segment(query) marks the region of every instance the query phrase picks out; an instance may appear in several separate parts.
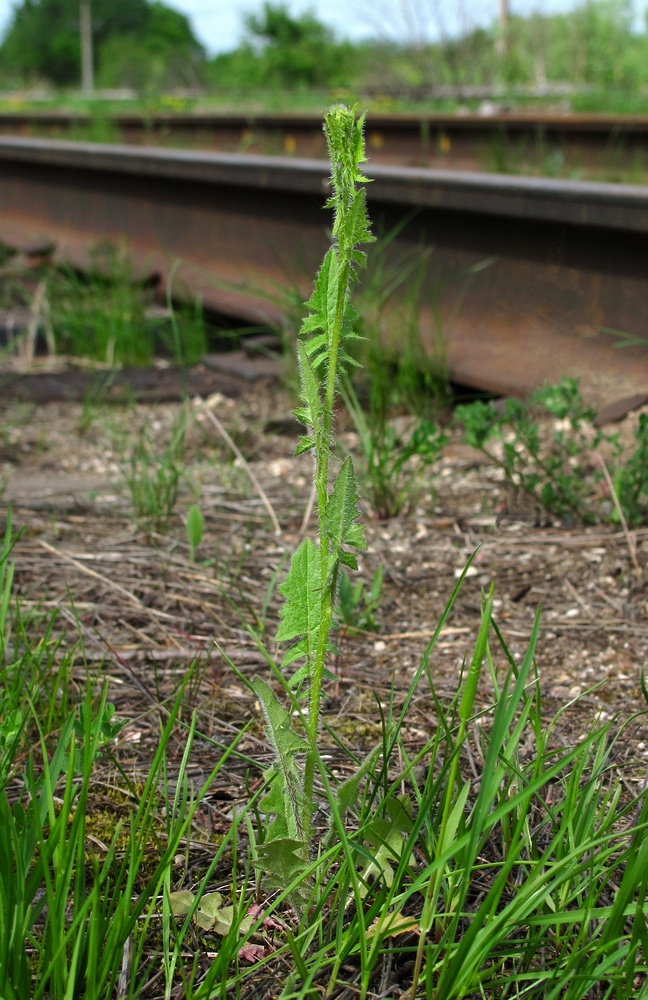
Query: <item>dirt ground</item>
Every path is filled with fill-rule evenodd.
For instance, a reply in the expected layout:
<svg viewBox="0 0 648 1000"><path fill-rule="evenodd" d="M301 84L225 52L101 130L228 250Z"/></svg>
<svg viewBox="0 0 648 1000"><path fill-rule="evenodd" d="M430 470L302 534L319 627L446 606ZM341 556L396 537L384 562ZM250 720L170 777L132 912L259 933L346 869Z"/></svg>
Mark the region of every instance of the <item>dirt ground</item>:
<svg viewBox="0 0 648 1000"><path fill-rule="evenodd" d="M206 403L244 452L278 519L282 534L276 534L261 497L197 400L188 407L184 474L179 502L168 524L160 529L134 522L126 478L130 450L144 428L161 454L183 407L179 404L106 407L66 403L0 403L1 506L11 503L15 528L24 529L15 550L17 588L26 607L60 608L70 643L84 639L77 665L94 664L110 678L110 696L121 716L134 720L176 687L192 659L202 662L196 693L221 740L256 713L251 698L226 661L225 653L244 675L266 670L262 655L246 629L252 624L273 653L283 567L299 541L312 480L310 456L292 457L298 426L288 418L292 399L281 388L258 384L237 401L216 395ZM373 743L378 730L375 699L388 700L391 683L404 692L468 557L476 552L466 580L429 662L439 694L451 698L477 632L481 591L495 581L495 616L515 658L523 656L538 607L543 609L537 665L547 717L561 711L557 729L568 741L585 733L595 721L626 720L645 709L640 677L648 659L648 528L632 532L636 566L627 537L616 528L538 524L534 512L510 511L499 472L469 447L452 440L410 514L382 522L367 518L368 551L361 559L361 576L370 582L378 563L384 568L384 582L376 632L340 635L335 681L329 684L327 714L341 724L350 743ZM205 519L205 535L194 562L190 561L183 520L187 507L198 499ZM623 741L635 766L648 756L648 737L642 717L630 722ZM423 689L412 705L408 736L420 743L429 725L430 704ZM249 740L260 753L260 728L253 727ZM125 732L137 744L138 724L134 721ZM633 765L627 777L634 784L641 776ZM505 669L504 656L495 650L496 662Z"/></svg>
<svg viewBox="0 0 648 1000"><path fill-rule="evenodd" d="M269 672L265 656L248 631L252 626L273 656L280 601L277 588L304 530L312 479L311 456L292 457L298 428L289 414L293 396L276 386L259 384L235 400L216 394L204 402L117 406L71 403L34 404L0 400L0 530L9 503L20 538L15 547L16 585L24 613L35 610L37 633L52 612L57 615L49 641L60 641L53 662L72 650L73 683L81 697L88 673L109 684L109 697L126 725L112 754L134 787L144 787L163 718L193 662L182 710L184 724L175 727L168 749L167 787L172 787L184 751L189 714L197 712L198 732L187 772L195 790L201 788L227 748L247 725L234 754L211 782L198 810L177 874L178 886L197 885L232 823L233 812L264 781L257 767L271 764L258 709L244 679ZM362 556L359 576L369 583L380 564L385 578L375 631L338 633L333 678L326 683L325 719L337 738L359 756L381 742L380 714L397 711L468 558L475 557L428 662L437 698L451 701L478 632L481 594L495 581L495 617L514 659L524 657L536 612L542 606L542 624L536 658L545 719L554 720L552 741L566 746L585 736L594 725L610 722L618 737L611 760L627 801L638 793L645 779L648 747L641 679L648 656L648 527L633 532L629 539L618 529L548 524L535 513L512 505L498 470L459 440L451 440L409 514L381 523L365 511L368 551ZM176 508L166 525L136 522L131 501L129 456L144 432L152 443L152 468L183 419L186 431L182 486ZM129 803L113 763L101 761L89 802L86 834L101 854ZM433 697L425 677L406 712L403 744L411 756L427 742L434 726ZM251 963L243 997L279 996L283 965L268 966L257 976L253 962L276 948L270 932L257 936L242 961ZM198 500L205 518L205 535L192 562L184 528L185 512ZM257 486L223 440L207 410L218 419L247 458ZM324 734L322 747L334 770L344 775L350 760ZM213 886L226 893L232 888L231 854L213 872ZM469 765L479 779L481 739L475 730ZM492 685L486 670L478 700L481 709L492 703ZM494 639L491 647L498 674L505 675L507 660ZM195 945L206 963L215 945L196 937ZM155 975L145 997L161 998ZM621 433L630 438L636 414L627 418ZM279 521L277 534L259 487ZM339 421L348 447L355 443Z"/></svg>

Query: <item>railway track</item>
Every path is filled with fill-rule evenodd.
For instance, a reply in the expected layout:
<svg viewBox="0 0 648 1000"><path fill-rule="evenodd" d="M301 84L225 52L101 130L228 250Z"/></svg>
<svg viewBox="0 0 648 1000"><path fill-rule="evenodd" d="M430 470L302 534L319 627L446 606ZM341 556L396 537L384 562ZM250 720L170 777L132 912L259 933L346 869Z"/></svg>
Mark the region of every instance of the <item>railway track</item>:
<svg viewBox="0 0 648 1000"><path fill-rule="evenodd" d="M419 325L422 342L431 353L441 350L456 382L500 393L523 394L536 384L568 375L580 376L596 402L603 403L648 390L648 188L455 173L369 164L369 208L377 232L392 236L387 250L373 250L376 290L402 267L413 267L420 283ZM60 256L83 268L100 242L126 245L137 267L172 281L175 294L200 295L208 308L253 322L283 322L290 313L290 303L308 294L326 244L327 214L323 211L329 167L323 161L5 138L0 140L0 241L29 253L52 243ZM396 299L382 318L394 350L402 347L406 332ZM404 281L401 305L413 293Z"/></svg>
<svg viewBox="0 0 648 1000"><path fill-rule="evenodd" d="M373 163L473 171L485 170L506 173L574 177L615 181L642 181L648 174L648 116L614 117L595 115L562 115L537 113L459 114L370 114L367 129L367 146ZM249 114L142 114L122 113L107 117L51 111L36 113L0 112L0 134L52 138L91 138L95 134L129 144L196 148L225 152L291 156L302 158L324 158L326 154L320 115L299 113Z"/></svg>

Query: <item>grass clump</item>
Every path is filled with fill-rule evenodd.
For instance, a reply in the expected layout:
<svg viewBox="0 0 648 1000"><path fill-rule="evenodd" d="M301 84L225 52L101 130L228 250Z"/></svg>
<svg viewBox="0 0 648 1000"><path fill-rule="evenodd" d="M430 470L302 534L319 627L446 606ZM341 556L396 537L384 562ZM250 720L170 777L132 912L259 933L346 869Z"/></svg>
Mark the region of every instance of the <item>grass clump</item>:
<svg viewBox="0 0 648 1000"><path fill-rule="evenodd" d="M315 830L307 862L284 869L284 889L278 900L297 899L303 915L287 937L286 957L292 969L282 998L315 996L315 983L329 996L370 998L378 995L456 999L482 997L585 998L642 996L648 970L644 936L648 808L644 794L624 799L615 761L616 739L608 726L595 727L585 738L562 748L553 741L552 724L546 724L534 663L540 620L536 618L524 658L517 666L492 617L492 594L483 600L480 631L459 690L449 704L441 703L430 670L436 642L462 586L460 581L420 662L399 711L393 697L381 717L382 740L345 782L337 783L324 761L318 757L319 782L330 813L331 831ZM430 739L413 756L407 732L407 714L413 699L425 697L436 707ZM466 777L465 760L478 761L478 773ZM291 725L288 713L274 724Z"/></svg>
<svg viewBox="0 0 648 1000"><path fill-rule="evenodd" d="M566 378L555 385L546 385L532 393L528 401L507 399L503 407L479 400L456 408L454 417L462 427L467 443L477 448L502 471L514 499L524 494L548 514L565 520L592 523L608 520L617 523L622 519L632 527L645 523L648 516L648 415L640 414L635 433L635 448L621 459L618 438L595 427L596 410L583 402L577 379ZM604 449L608 452L614 465L614 476L609 478L601 453ZM550 421L550 430L543 434L540 422L542 418ZM602 487L604 476L609 482Z"/></svg>
<svg viewBox="0 0 648 1000"><path fill-rule="evenodd" d="M363 578L353 583L348 573L344 571L340 574L338 590L338 607L337 612L340 625L348 631L356 629L365 631L378 629L378 623L375 613L379 607L381 599L383 582L383 567L379 565L368 587Z"/></svg>
<svg viewBox="0 0 648 1000"><path fill-rule="evenodd" d="M47 276L47 298L55 345L58 353L95 360L108 365L150 365L160 353L170 357L179 365L194 364L206 352L207 344L206 328L200 305L175 307L169 300L166 310L152 309L153 299L150 290L133 276L128 254L109 244L100 246L93 252L90 270L83 274L64 266L50 269Z"/></svg>
<svg viewBox="0 0 648 1000"><path fill-rule="evenodd" d="M556 516L578 521L591 522L598 519L597 503L600 499L600 490L596 487L600 476L592 455L601 444L614 444L614 439L592 426L596 411L583 402L576 379L567 378L555 385L545 385L531 395L528 402L508 398L502 408L498 408L491 402L478 401L455 408L455 418L463 426L466 442L483 452L489 460L502 469L506 482L515 494L524 494L546 511ZM550 418L552 427L547 439L541 435L539 417Z"/></svg>
<svg viewBox="0 0 648 1000"><path fill-rule="evenodd" d="M359 441L360 455L357 471L362 493L377 518L387 519L409 511L415 504L426 474L439 456L447 437L437 424L448 408L451 396L444 335L438 304L438 286L429 276L429 249L418 247L406 253L393 255L394 240L411 219L409 215L397 226L379 238L372 252L366 278L354 299L355 314L354 331L357 336L348 347L357 363L340 379L340 396ZM428 313L433 323L431 351L427 351L421 340L421 318L423 310Z"/></svg>
<svg viewBox="0 0 648 1000"><path fill-rule="evenodd" d="M105 686L97 691L89 678L79 704L59 704L60 690L38 690L47 673L38 662L41 646L50 646L46 636L29 636L12 596L13 563L9 559L13 540L10 515L0 556L1 605L5 609L0 634L0 995L8 1000L65 1000L79 996L91 1000L141 996L158 977L161 963L164 979L159 996L168 996L184 980L190 985L198 970L183 966L181 951L185 938L182 927L174 931L170 898L179 860L190 836L200 802L236 745L221 753L203 785L192 791L187 769L197 730L195 713L188 723L180 722L189 675L175 698L160 713L159 736L141 783L131 781L112 753L125 723L107 701ZM109 764L122 791L118 820L96 808L97 776ZM206 880L229 852L239 824L237 819L211 854ZM77 648L57 651L66 666L60 666L56 680L69 683ZM176 735L181 724L185 731L184 750L177 762Z"/></svg>
<svg viewBox="0 0 648 1000"><path fill-rule="evenodd" d="M93 273L82 277L70 268L66 267L51 271L48 292L51 319L57 351L62 354L90 357L109 364L148 364L152 359L150 338L144 335L144 306L141 291L133 281L129 266L124 256L109 248L95 256Z"/></svg>
<svg viewBox="0 0 648 1000"><path fill-rule="evenodd" d="M127 461L126 470L126 480L130 493L134 518L141 525L157 531L164 528L174 512L182 479L186 473L185 463L186 415L183 411L171 429L169 439L164 448L157 447L146 428L142 429ZM197 531L191 536L197 539Z"/></svg>
<svg viewBox="0 0 648 1000"><path fill-rule="evenodd" d="M433 250L423 245L398 253L394 251L395 241L411 221L415 213L410 213L388 232L379 235L368 262L367 274L354 298L357 313L356 331L361 339L355 345L354 356L362 363L362 370L353 370L352 375L357 375L361 390L366 388L370 401L376 388L379 398L385 396L387 388L389 403L419 417L430 419L437 417L450 401L450 392L446 337L440 310L440 278L431 273ZM431 321L430 350L423 346L421 339L421 314L427 312ZM464 281L469 284L472 276L469 271ZM463 287L458 299L466 293Z"/></svg>
<svg viewBox="0 0 648 1000"><path fill-rule="evenodd" d="M439 457L448 437L433 421L426 418L412 419L402 431L390 417L391 387L388 368L376 366L370 385L369 408L365 414L350 379L343 379L341 383L341 395L357 435L362 461L359 469L360 483L376 517L383 520L394 517L410 509L415 503L424 475Z"/></svg>
<svg viewBox="0 0 648 1000"><path fill-rule="evenodd" d="M636 444L634 450L629 457L627 462L616 470L614 485L620 506L627 523L633 526L646 523L648 519L648 414L642 413L639 417L639 421L634 433Z"/></svg>
<svg viewBox="0 0 648 1000"><path fill-rule="evenodd" d="M114 739L124 722L116 722L103 694L95 707L89 700L71 712L49 752L49 742L41 731L39 753L31 752L20 763L21 789L17 793L7 780L0 792L0 995L13 1000L84 996L90 1000L103 1000L114 996L128 956L128 996L137 996L150 975L150 935L157 934L177 854L191 826L197 804L188 793L185 768L196 725L189 728L186 753L174 797L166 783L167 754L182 698L178 699L162 729L146 783L125 818L109 825L101 851L90 834L97 822L88 815L98 757ZM167 924L162 947L171 960L176 956ZM26 715L23 724L39 726L37 718ZM168 820L160 834L160 815ZM9 774L19 773L9 761ZM6 736L6 719L1 728Z"/></svg>

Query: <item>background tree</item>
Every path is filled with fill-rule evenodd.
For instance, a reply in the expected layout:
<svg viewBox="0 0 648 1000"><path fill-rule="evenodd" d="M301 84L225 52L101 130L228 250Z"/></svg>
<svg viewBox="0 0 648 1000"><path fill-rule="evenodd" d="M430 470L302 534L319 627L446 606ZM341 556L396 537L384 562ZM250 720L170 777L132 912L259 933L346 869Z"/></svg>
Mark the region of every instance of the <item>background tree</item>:
<svg viewBox="0 0 648 1000"><path fill-rule="evenodd" d="M635 10L643 0L572 0L571 9L562 14L542 15L542 1L527 18L513 12L517 5L503 0L377 0L352 0L352 5L382 41L399 39L390 58L378 62L382 79L389 81L393 90L395 80L401 81L403 88L425 92L444 84L454 87L505 85L543 85L548 82L569 82L586 87L629 88L648 82L648 55L646 34L636 31Z"/></svg>
<svg viewBox="0 0 648 1000"><path fill-rule="evenodd" d="M203 84L206 61L204 49L196 39L189 20L185 15L156 0L148 3L148 15L143 29L124 34L115 34L106 40L99 51L98 68L98 82L101 87L131 87L139 91L157 91L182 87L197 87Z"/></svg>
<svg viewBox="0 0 648 1000"><path fill-rule="evenodd" d="M648 82L648 50L646 34L634 31L633 0L588 0L565 14L546 16L536 13L528 18L514 17L509 21L507 58L508 62L507 82L570 82L583 87L591 87L629 89Z"/></svg>
<svg viewBox="0 0 648 1000"><path fill-rule="evenodd" d="M343 85L347 83L354 49L349 43L339 43L331 29L309 12L294 17L285 5L265 2L259 12L244 15L245 36L241 45L235 52L216 57L213 64L213 78L216 86L313 88Z"/></svg>
<svg viewBox="0 0 648 1000"><path fill-rule="evenodd" d="M79 83L81 62L79 23L79 0L23 0L15 9L0 49L0 65L4 76L25 81L36 79L46 80L60 86L75 85ZM102 69L118 56L121 41L125 52L118 61L126 66L125 53L132 62L150 58L153 52L161 59L163 53L181 60L190 55L194 62L204 60L204 52L194 35L187 17L161 3L144 0L92 0L92 36L94 52L99 69L98 80L102 83ZM122 85L118 72L110 71L112 85Z"/></svg>

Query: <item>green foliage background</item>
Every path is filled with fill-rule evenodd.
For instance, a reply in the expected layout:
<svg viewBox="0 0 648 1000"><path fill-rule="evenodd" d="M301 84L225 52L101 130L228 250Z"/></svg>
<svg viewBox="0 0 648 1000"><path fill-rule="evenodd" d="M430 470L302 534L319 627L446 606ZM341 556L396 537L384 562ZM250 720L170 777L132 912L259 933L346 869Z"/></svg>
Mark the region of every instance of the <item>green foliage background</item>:
<svg viewBox="0 0 648 1000"><path fill-rule="evenodd" d="M311 12L293 13L285 3L266 1L243 15L243 40L236 49L210 58L196 38L187 17L159 0L93 0L92 7L97 84L103 88L130 87L140 92L162 91L180 87L215 91L330 90L338 88L425 97L433 87L539 87L554 83L569 83L586 92L575 100L574 110L587 110L610 101L610 92L622 91L633 96L632 110L641 111L648 99L641 89L648 87L648 40L646 12L638 19L639 0L577 0L570 11L559 14L542 14L541 4L530 16L511 15L503 34L495 20L487 28L467 21L463 33L434 38L422 32L415 42L399 43L383 38L351 43L340 39ZM0 82L4 87L44 81L59 86L77 86L80 77L79 0L24 0L17 4L0 49Z"/></svg>
<svg viewBox="0 0 648 1000"><path fill-rule="evenodd" d="M205 61L204 50L196 38L187 17L158 0L92 0L93 42L98 82L105 86L143 86L156 78L160 85L177 85L195 82ZM78 84L80 72L79 0L24 0L15 10L0 50L0 74L9 82L47 81L60 87Z"/></svg>
<svg viewBox="0 0 648 1000"><path fill-rule="evenodd" d="M219 55L214 60L210 70L210 81L217 87L255 88L290 87L330 87L347 83L352 73L355 50L351 43L338 43L332 31L309 12L293 16L284 5L265 2L259 12L244 15L245 36L242 45L232 52Z"/></svg>

